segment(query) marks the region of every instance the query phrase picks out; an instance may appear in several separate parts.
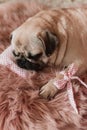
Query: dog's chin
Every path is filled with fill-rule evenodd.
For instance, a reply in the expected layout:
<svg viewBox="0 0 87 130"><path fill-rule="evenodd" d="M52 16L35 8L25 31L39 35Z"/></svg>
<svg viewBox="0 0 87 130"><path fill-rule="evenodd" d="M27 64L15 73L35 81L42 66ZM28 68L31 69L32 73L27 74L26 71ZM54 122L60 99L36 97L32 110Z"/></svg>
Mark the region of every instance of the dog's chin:
<svg viewBox="0 0 87 130"><path fill-rule="evenodd" d="M29 70L39 71L44 69L46 65L47 64L45 64L42 62L38 63L34 63L27 60L28 59L22 58L24 59L17 59L16 62L19 67L24 69Z"/></svg>

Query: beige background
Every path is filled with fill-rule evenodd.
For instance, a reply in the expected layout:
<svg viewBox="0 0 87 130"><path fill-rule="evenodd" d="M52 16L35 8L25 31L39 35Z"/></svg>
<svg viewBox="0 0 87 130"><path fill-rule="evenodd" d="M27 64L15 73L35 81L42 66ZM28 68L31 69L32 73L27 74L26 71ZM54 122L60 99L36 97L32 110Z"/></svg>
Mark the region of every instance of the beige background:
<svg viewBox="0 0 87 130"><path fill-rule="evenodd" d="M51 5L55 7L56 6L64 6L78 3L87 3L87 0L27 0L30 1L38 1L44 3L48 5ZM0 0L1 4L2 2L11 1L17 1L15 0ZM20 0L20 1L21 1L22 0Z"/></svg>

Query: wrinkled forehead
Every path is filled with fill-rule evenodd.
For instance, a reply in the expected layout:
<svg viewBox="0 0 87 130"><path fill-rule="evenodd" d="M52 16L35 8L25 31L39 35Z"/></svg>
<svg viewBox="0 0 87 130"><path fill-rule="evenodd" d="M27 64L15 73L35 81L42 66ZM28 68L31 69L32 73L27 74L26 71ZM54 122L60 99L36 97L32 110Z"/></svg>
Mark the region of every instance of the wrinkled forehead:
<svg viewBox="0 0 87 130"><path fill-rule="evenodd" d="M38 19L37 18L35 19L31 18L29 19L15 30L12 32L13 36L17 38L14 38L19 40L20 39L22 40L20 41L27 40L29 41L30 39L30 42L35 41L37 37L38 34L40 34L38 33L42 31L42 29L40 25L38 23Z"/></svg>
<svg viewBox="0 0 87 130"><path fill-rule="evenodd" d="M38 31L34 31L30 32L29 31L28 29L25 30L21 28L17 29L12 33L13 37L12 35L12 41L11 41L14 48L15 48L19 47L17 48L22 47L27 49L25 50L31 50L29 51L35 52L40 51L40 53L43 49L43 45L42 42L39 38L38 35Z"/></svg>

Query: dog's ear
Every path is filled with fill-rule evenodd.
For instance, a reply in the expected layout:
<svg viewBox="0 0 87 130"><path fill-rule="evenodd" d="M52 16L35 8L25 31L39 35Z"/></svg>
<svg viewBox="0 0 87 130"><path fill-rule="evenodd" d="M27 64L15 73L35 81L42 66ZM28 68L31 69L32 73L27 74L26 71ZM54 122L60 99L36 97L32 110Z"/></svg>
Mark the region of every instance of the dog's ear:
<svg viewBox="0 0 87 130"><path fill-rule="evenodd" d="M44 48L45 48L45 52L47 56L50 56L55 50L58 44L58 39L56 35L47 30L46 30L42 32L40 36L40 40L42 40Z"/></svg>

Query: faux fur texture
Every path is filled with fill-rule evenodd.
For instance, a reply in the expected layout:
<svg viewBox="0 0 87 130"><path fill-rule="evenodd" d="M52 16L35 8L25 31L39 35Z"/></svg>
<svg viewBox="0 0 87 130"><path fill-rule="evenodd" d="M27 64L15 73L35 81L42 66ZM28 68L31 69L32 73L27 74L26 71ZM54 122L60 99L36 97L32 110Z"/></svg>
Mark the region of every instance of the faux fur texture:
<svg viewBox="0 0 87 130"><path fill-rule="evenodd" d="M63 90L58 93L55 98L50 101L43 99L39 96L39 91L40 87L46 83L50 79L54 77L56 73L56 69L50 68L48 68L42 72L37 73L32 71L29 72L29 76L26 80L16 74L9 69L4 66L0 66L0 130L86 130L87 128L87 89L80 85L80 88L78 84L74 84L75 98L79 112L79 115L76 114L72 108L70 104L67 96L66 89ZM0 52L2 52L9 44L9 40L8 38L11 31L18 26L28 18L36 13L44 7L38 4L32 3L23 2L23 3L18 2L16 3L12 3L4 4L0 5ZM82 78L86 83L86 78Z"/></svg>
<svg viewBox="0 0 87 130"><path fill-rule="evenodd" d="M8 2L4 4L0 4L0 44L2 44L2 47L0 47L0 52L1 52L7 47L10 42L9 40L10 34L13 30L23 23L26 19L34 15L41 10L46 8L46 6L39 4L37 4L33 2L29 2L26 0L21 0L20 2L20 0L17 2Z"/></svg>

